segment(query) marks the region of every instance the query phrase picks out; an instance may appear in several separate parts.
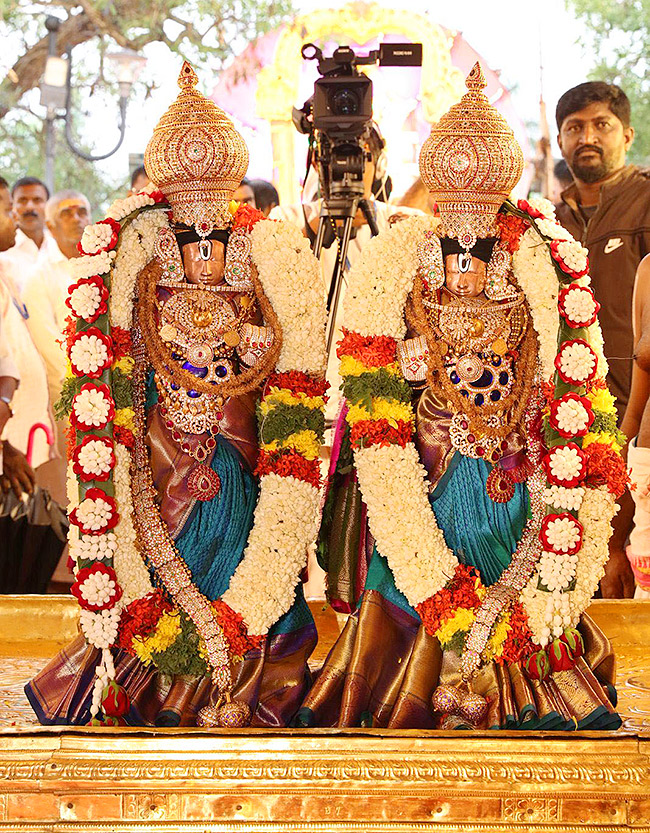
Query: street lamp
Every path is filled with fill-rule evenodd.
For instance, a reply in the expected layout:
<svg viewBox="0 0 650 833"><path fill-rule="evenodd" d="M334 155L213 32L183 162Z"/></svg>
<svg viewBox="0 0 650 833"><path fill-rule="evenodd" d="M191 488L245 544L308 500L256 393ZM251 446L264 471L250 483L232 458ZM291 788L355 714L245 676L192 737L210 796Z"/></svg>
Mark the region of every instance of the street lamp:
<svg viewBox="0 0 650 833"><path fill-rule="evenodd" d="M45 153L46 159L45 181L49 188L53 190L54 170L54 123L56 118L63 118L65 125L65 137L70 149L78 156L90 162L103 160L114 154L121 146L125 136L127 103L134 83L146 63L147 59L132 50L124 49L106 56L107 60L116 66L119 91L119 137L114 147L108 152L96 155L87 153L76 145L72 133L71 78L72 74L71 47L64 58L56 55L56 40L61 21L56 17L48 16L46 20L46 28L48 32L48 55L41 88L41 104L47 108ZM63 114L56 111L63 110Z"/></svg>

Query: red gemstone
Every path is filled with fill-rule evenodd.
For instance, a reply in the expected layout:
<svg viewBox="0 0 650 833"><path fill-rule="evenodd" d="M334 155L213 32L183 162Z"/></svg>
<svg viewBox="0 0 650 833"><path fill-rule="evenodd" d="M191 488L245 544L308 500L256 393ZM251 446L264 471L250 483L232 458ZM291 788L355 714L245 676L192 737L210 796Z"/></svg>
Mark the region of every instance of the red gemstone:
<svg viewBox="0 0 650 833"><path fill-rule="evenodd" d="M216 440L212 437L210 437L206 442L206 446L211 449L213 449L216 445Z"/></svg>
<svg viewBox="0 0 650 833"><path fill-rule="evenodd" d="M217 474L210 468L204 465L200 465L193 469L188 478L188 489L192 497L202 501L208 501L213 499L220 492L221 483Z"/></svg>
<svg viewBox="0 0 650 833"><path fill-rule="evenodd" d="M480 446L477 446L476 448L476 452L478 456L484 456L485 452L484 448Z"/></svg>
<svg viewBox="0 0 650 833"><path fill-rule="evenodd" d="M469 434L467 438L470 443L474 443L476 440L475 435L471 434Z"/></svg>
<svg viewBox="0 0 650 833"><path fill-rule="evenodd" d="M468 426L468 422L466 420L462 420L461 423L461 427L463 430L467 430Z"/></svg>

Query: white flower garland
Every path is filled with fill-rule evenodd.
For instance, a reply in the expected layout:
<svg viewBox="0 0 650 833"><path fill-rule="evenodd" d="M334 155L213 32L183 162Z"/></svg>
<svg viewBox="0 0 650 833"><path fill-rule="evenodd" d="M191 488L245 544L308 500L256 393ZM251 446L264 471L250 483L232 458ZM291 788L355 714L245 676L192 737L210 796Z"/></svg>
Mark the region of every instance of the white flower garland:
<svg viewBox="0 0 650 833"><path fill-rule="evenodd" d="M282 221L263 220L256 223L251 233L252 259L257 268L264 291L278 317L283 334L283 342L276 369L280 371L297 370L310 373L323 373L326 363L324 334L327 314L324 302L318 261L312 255L308 241L297 227Z"/></svg>
<svg viewBox="0 0 650 833"><path fill-rule="evenodd" d="M259 499L255 511L254 522L243 558L232 577L228 588L221 599L243 617L251 634L262 635L291 607L301 572L306 563L308 547L313 543L317 532L319 491L310 484L291 477L282 477L276 474L269 474L261 478Z"/></svg>
<svg viewBox="0 0 650 833"><path fill-rule="evenodd" d="M131 456L129 450L118 443L115 445L116 463L113 475L116 505L120 514L120 521L114 529L117 547L113 560L113 567L123 591L122 604L126 606L136 599L145 596L153 590L149 572L137 547L137 538L133 522L133 508L130 484L130 462Z"/></svg>
<svg viewBox="0 0 650 833"><path fill-rule="evenodd" d="M520 287L525 294L531 313L533 326L538 337L539 355L543 378L550 379L554 371L554 362L557 351L557 333L559 325L558 299L559 289L557 275L546 246L535 229L531 227L525 232L520 240L518 250L513 254L512 267Z"/></svg>
<svg viewBox="0 0 650 833"><path fill-rule="evenodd" d="M344 317L345 327L364 336L384 335L403 340L406 331L404 308L408 295L412 290L419 262L417 248L426 231L435 229L440 222L432 217L414 216L401 221L382 234L374 238L364 247L348 277L348 282L344 302Z"/></svg>
<svg viewBox="0 0 650 833"><path fill-rule="evenodd" d="M458 559L446 545L443 533L437 524L428 500L428 483L425 469L414 444L409 442L404 449L397 445L383 446L375 445L355 452L355 461L360 488L367 506L370 529L377 542L379 551L387 558L397 586L404 594L411 605L415 606L436 593L451 579L458 564Z"/></svg>
<svg viewBox="0 0 650 833"><path fill-rule="evenodd" d="M520 598L527 611L530 627L537 642L544 647L555 636L559 636L565 628L576 626L591 600L605 571L604 566L609 556L608 542L612 531L611 522L617 510L615 497L604 488L585 490L581 506L578 512L578 520L583 526L583 541L579 554L573 562L575 585L571 590L558 588L549 593L539 588L538 583L541 575L539 566L529 581Z"/></svg>

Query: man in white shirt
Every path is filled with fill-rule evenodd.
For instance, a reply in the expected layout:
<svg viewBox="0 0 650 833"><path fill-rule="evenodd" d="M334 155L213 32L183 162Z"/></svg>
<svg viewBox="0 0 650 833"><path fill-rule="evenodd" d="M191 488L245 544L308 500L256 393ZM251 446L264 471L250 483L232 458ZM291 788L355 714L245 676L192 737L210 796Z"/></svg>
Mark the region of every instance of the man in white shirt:
<svg viewBox="0 0 650 833"><path fill-rule="evenodd" d="M55 193L48 201L46 207L46 223L54 241L54 247L49 255L40 259L37 268L30 277L23 291L23 300L29 314L27 321L33 340L46 365L49 391L52 404L58 400L66 368L66 356L62 341L65 321L71 311L65 304L72 279L71 261L80 255L77 246L81 239L85 226L91 221L88 198L76 191L66 190ZM64 448L59 448L60 453L64 454Z"/></svg>
<svg viewBox="0 0 650 833"><path fill-rule="evenodd" d="M26 312L11 278L0 263L0 433L2 437L3 467L0 477L0 492L12 487L17 494L32 491L35 474L25 457L28 446L30 430L35 424L42 424L52 437L53 423L50 412L45 367L31 339L25 320ZM13 245L15 238L15 225L12 213L12 202L8 184L0 177L0 252L5 251ZM32 451L32 465L38 467L50 459L50 449L44 432L39 430L35 436ZM18 386L19 378L23 382Z"/></svg>
<svg viewBox="0 0 650 833"><path fill-rule="evenodd" d="M0 263L3 263L18 291L22 291L30 275L36 267L40 257L46 256L57 247L45 224L45 206L50 194L45 184L35 177L24 177L15 183L12 190L13 213L18 226L14 245L6 251L0 253Z"/></svg>

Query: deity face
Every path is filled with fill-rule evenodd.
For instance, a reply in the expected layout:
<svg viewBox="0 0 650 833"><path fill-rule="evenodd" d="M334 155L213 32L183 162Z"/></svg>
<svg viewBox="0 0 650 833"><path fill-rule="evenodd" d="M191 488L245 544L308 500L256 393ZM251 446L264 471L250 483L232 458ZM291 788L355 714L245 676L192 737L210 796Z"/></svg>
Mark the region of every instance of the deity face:
<svg viewBox="0 0 650 833"><path fill-rule="evenodd" d="M482 295L486 284L486 264L476 257L472 257L468 272L461 272L458 261L459 257L456 253L445 257L445 286L451 294L461 298L474 298Z"/></svg>
<svg viewBox="0 0 650 833"><path fill-rule="evenodd" d="M224 282L225 262L225 248L223 244L216 240L205 241L188 243L182 247L182 255L185 274L188 282L193 284L218 285Z"/></svg>

